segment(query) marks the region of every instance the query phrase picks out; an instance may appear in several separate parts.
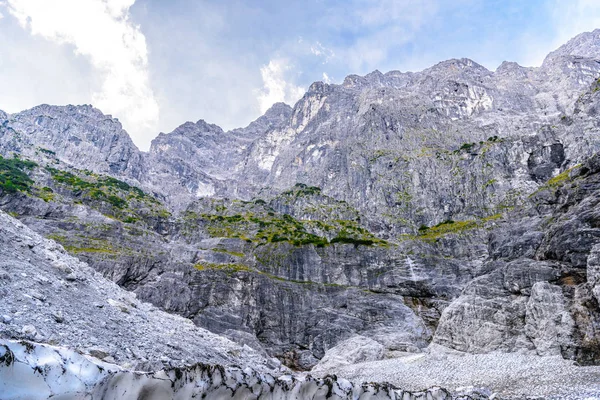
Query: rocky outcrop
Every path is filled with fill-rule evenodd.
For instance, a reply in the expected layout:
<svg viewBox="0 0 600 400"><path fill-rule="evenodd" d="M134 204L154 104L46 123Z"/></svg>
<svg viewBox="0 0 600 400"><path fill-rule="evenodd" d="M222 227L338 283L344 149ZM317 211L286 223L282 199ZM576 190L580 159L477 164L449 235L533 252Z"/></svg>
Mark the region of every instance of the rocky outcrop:
<svg viewBox="0 0 600 400"><path fill-rule="evenodd" d="M243 348L202 328L197 327L187 319L171 315L137 299L135 295L107 280L87 265L67 254L61 246L42 237L0 210L0 337L38 341L57 344L121 365L147 370L195 362L202 362L226 365L251 365L259 370L269 370L268 361L247 347ZM277 372L278 364L272 364Z"/></svg>
<svg viewBox="0 0 600 400"><path fill-rule="evenodd" d="M597 363L600 352L598 325L600 321L600 309L597 298L596 259L597 228L598 224L597 204L600 199L598 156L594 157L552 181L531 196L528 202L510 215L509 222L494 230L490 242L490 257L484 264L483 270L490 271L467 284L460 297L444 310L433 339L437 343L463 351L475 352L531 350L540 355L560 354L566 358L576 359L582 363Z"/></svg>
<svg viewBox="0 0 600 400"><path fill-rule="evenodd" d="M378 361L384 358L386 352L386 348L378 342L367 337L361 336L355 336L339 343L334 347L328 350L324 356L315 367L311 370L317 373L320 371L329 371L342 366L352 365L372 361Z"/></svg>
<svg viewBox="0 0 600 400"><path fill-rule="evenodd" d="M198 325L241 342L264 355L276 356L295 369L309 369L339 343L360 334L382 345L387 353L424 350L430 341L466 352L519 351L561 356L587 363L598 363L598 307L596 194L597 158L587 159L600 151L598 118L600 41L597 32L582 34L548 56L541 68L526 68L506 62L493 72L469 59L450 59L418 73L389 72L347 77L340 86L316 82L293 108L279 103L248 127L227 132L204 121L190 122L156 138L149 153L140 153L116 121L89 106L41 107L11 115L0 115L1 207L139 297L157 307L193 320Z"/></svg>
<svg viewBox="0 0 600 400"><path fill-rule="evenodd" d="M9 156L14 153L34 159L46 155L54 156L66 163L82 169L119 176L123 176L138 180L142 172L142 155L122 127L118 120L103 114L97 109L89 105L79 106L60 106L40 105L29 110L6 116L0 127L0 154Z"/></svg>

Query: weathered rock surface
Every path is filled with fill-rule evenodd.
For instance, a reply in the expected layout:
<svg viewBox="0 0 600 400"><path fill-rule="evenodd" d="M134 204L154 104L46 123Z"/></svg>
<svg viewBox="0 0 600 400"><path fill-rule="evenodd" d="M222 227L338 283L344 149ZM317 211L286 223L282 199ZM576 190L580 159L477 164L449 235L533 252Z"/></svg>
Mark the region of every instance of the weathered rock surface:
<svg viewBox="0 0 600 400"><path fill-rule="evenodd" d="M3 400L43 400L51 398L103 400L174 399L182 400L204 398L217 400L224 399L270 399L274 400L331 399L396 399L401 400L426 399L439 400L462 399L486 399L484 395L474 397L452 396L448 391L438 388L411 393L387 384L354 384L334 376L317 379L310 377L278 376L257 372L249 368L213 366L201 364L146 373L132 371L62 348L31 343L0 340L0 391Z"/></svg>
<svg viewBox="0 0 600 400"><path fill-rule="evenodd" d="M97 109L89 105L79 106L59 106L41 105L17 114L0 116L1 127L0 132L1 154L8 155L14 153L35 159L40 153L48 155L48 150L65 163L84 169L120 176L127 176L133 179L139 179L142 171L142 155L122 127L118 120L103 114Z"/></svg>
<svg viewBox="0 0 600 400"><path fill-rule="evenodd" d="M360 334L382 345L386 353L424 350L430 341L470 353L523 351L538 355L556 355L590 364L600 363L598 250L598 177L600 77L600 31L582 34L549 55L539 69L504 63L493 73L469 59L448 60L418 73L390 72L348 77L340 86L316 82L293 108L279 103L248 127L227 132L202 120L184 125L154 140L150 154L137 151L117 121L88 106L42 106L13 115L0 114L0 155L20 154L23 160L1 162L15 182L3 183L0 205L35 230L56 241L104 275L157 307L183 316L212 331L232 338L299 369L309 369L340 342ZM68 324L69 314L56 310L47 317L56 324ZM37 325L24 323L18 332L32 336L41 334ZM32 302L48 302L49 295L33 287Z"/></svg>
<svg viewBox="0 0 600 400"><path fill-rule="evenodd" d="M225 365L250 365L259 370L269 370L268 361L248 347L244 348L194 325L191 321L159 310L149 304L140 302L136 296L104 278L90 267L66 253L60 245L37 234L0 210L0 314L3 318L0 328L0 337L54 343L122 365L146 370L188 363L202 362Z"/></svg>
<svg viewBox="0 0 600 400"><path fill-rule="evenodd" d="M600 356L599 338L600 310L597 297L597 249L600 191L599 156L597 155L533 194L526 204L511 213L509 221L492 232L490 243L489 259L484 262L483 270L488 272L466 285L460 297L451 303L443 312L433 342L464 351L475 352L531 350L540 355L560 354L566 358L576 359L582 363L597 364ZM518 232L529 232L525 236Z"/></svg>
<svg viewBox="0 0 600 400"><path fill-rule="evenodd" d="M355 383L382 379L407 390L417 390L434 385L443 385L455 395L461 394L473 396L475 392L497 399L528 399L541 398L549 400L586 399L596 399L600 397L600 366L580 366L559 356L539 356L530 354L495 352L484 354L467 354L449 350L433 344L426 353L407 353L394 358L351 365L332 366L325 374L334 374ZM317 371L314 376L322 376Z"/></svg>
<svg viewBox="0 0 600 400"><path fill-rule="evenodd" d="M328 350L320 361L312 370L313 372L324 371L329 371L335 368L371 361L377 361L383 359L387 349L381 344L376 341L364 336L355 336L338 344L334 347Z"/></svg>

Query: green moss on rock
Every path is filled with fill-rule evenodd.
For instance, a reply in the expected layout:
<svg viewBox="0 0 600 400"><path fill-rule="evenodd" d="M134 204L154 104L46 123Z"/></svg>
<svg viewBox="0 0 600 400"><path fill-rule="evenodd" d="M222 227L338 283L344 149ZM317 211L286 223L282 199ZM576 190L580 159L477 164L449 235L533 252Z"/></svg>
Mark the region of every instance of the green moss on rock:
<svg viewBox="0 0 600 400"><path fill-rule="evenodd" d="M27 160L23 160L17 157L11 159L0 157L0 188L3 193L30 192L34 181L29 177L28 172L37 166L35 162Z"/></svg>

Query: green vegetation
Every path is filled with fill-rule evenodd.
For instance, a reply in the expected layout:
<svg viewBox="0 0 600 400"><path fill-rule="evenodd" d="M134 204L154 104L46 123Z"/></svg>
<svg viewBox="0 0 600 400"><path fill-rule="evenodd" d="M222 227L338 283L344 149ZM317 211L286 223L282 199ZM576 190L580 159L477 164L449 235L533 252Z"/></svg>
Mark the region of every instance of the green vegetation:
<svg viewBox="0 0 600 400"><path fill-rule="evenodd" d="M335 220L327 222L316 220L299 220L287 214L279 214L266 207L258 207L254 204L239 204L243 207L232 206L228 214L204 213L200 215L194 212L187 212L182 219L184 230L191 231L195 226L204 225L211 236L216 237L238 238L258 246L270 243L288 243L295 246L313 245L317 247L324 247L336 243L342 243L358 245L387 245L387 242L376 237L359 225L358 221L348 220Z"/></svg>
<svg viewBox="0 0 600 400"><path fill-rule="evenodd" d="M115 247L105 239L101 239L86 237L80 235L68 237L62 234L56 233L46 235L46 238L53 240L62 245L66 251L72 254L89 253L112 255L118 255L124 252L120 249Z"/></svg>
<svg viewBox="0 0 600 400"><path fill-rule="evenodd" d="M113 249L93 247L83 247L64 245L65 250L71 254L90 253L95 253L111 255L118 255L119 253Z"/></svg>
<svg viewBox="0 0 600 400"><path fill-rule="evenodd" d="M43 148L40 147L37 149L41 152L51 156L56 156L56 153L53 151Z"/></svg>
<svg viewBox="0 0 600 400"><path fill-rule="evenodd" d="M554 177L548 180L545 184L541 186L533 193L529 196L530 198L542 191L547 190L555 190L558 188L571 181L571 177L570 176L572 171L580 167L580 165L578 164L566 170Z"/></svg>
<svg viewBox="0 0 600 400"><path fill-rule="evenodd" d="M227 254L232 256L241 258L245 256L245 254L240 252L236 252L221 248L213 248L212 251L222 253Z"/></svg>
<svg viewBox="0 0 600 400"><path fill-rule="evenodd" d="M472 229L478 226L477 221L473 220L461 221L446 220L432 227L420 228L419 238L425 240L436 239L450 233L457 233L461 232L465 230Z"/></svg>
<svg viewBox="0 0 600 400"><path fill-rule="evenodd" d="M301 183L296 183L296 185L290 190L282 193L283 196L292 196L299 197L304 196L317 195L321 194L321 188L314 186L309 186L305 184Z"/></svg>
<svg viewBox="0 0 600 400"><path fill-rule="evenodd" d="M545 185L554 188L561 186L570 180L570 172L576 167L573 167L568 169L554 177L548 180Z"/></svg>
<svg viewBox="0 0 600 400"><path fill-rule="evenodd" d="M47 166L46 170L58 187L67 188L76 198L75 203L85 204L98 209L106 215L131 224L144 220L148 217L168 218L171 214L165 209L159 201L152 196L145 193L140 189L125 182L112 177L96 174L87 170L82 171L76 170L72 172L61 170ZM36 195L46 201L54 199L54 194L50 188L44 188Z"/></svg>
<svg viewBox="0 0 600 400"><path fill-rule="evenodd" d="M595 93L600 90L600 78L596 80L593 85L592 93Z"/></svg>
<svg viewBox="0 0 600 400"><path fill-rule="evenodd" d="M145 200L159 205L158 200L142 191L141 189L130 185L123 181L111 177L94 174L89 171L83 171L87 178L84 179L70 172L56 169L51 167L46 167L46 169L51 175L54 181L71 187L74 192L86 190L90 190L91 197L107 201L119 208L124 208L126 204L116 199L112 198L107 192L127 192L128 199Z"/></svg>
<svg viewBox="0 0 600 400"><path fill-rule="evenodd" d="M48 187L43 187L37 191L37 196L46 202L54 200L54 193L52 189Z"/></svg>
<svg viewBox="0 0 600 400"><path fill-rule="evenodd" d="M313 244L319 247L323 247L328 244L327 239L307 232L303 224L289 215L285 214L280 218L276 217L262 218L256 216L252 213L237 214L229 216L205 214L201 217L209 222L208 229L209 234L216 237L226 237L243 239L249 242L258 244L282 242L289 242L295 246L299 246Z"/></svg>
<svg viewBox="0 0 600 400"><path fill-rule="evenodd" d="M229 274L242 271L247 272L258 272L253 270L247 266L242 264L233 263L227 264L205 263L200 263L193 266L198 270L202 271L207 270L220 270L225 272Z"/></svg>
<svg viewBox="0 0 600 400"><path fill-rule="evenodd" d="M29 177L28 172L38 165L34 162L21 159L17 157L11 159L0 157L0 188L3 193L30 192L31 188L33 184L33 180Z"/></svg>
<svg viewBox="0 0 600 400"><path fill-rule="evenodd" d="M503 139L502 139L497 136L491 136L485 141L481 141L477 144L478 143L465 143L461 145L458 149L452 153L457 154L463 151L467 151L467 152L472 150L478 145L484 149L482 150L486 150L490 147L489 146L495 143L503 142Z"/></svg>
<svg viewBox="0 0 600 400"><path fill-rule="evenodd" d="M491 179L487 181L484 185L484 189L490 186L491 186L497 182L497 180L495 179Z"/></svg>
<svg viewBox="0 0 600 400"><path fill-rule="evenodd" d="M310 281L306 281L287 279L256 269L249 267L249 266L237 263L220 264L216 263L199 263L193 266L194 268L200 271L220 271L229 276L241 272L252 273L278 281L298 284L313 285L321 285L331 287L348 287L333 283L321 283Z"/></svg>
<svg viewBox="0 0 600 400"><path fill-rule="evenodd" d="M412 239L416 239L426 241L435 241L449 234L458 234L465 231L483 227L486 222L496 220L502 217L502 214L496 214L476 220L468 220L462 221L446 220L432 227L429 227L423 224L418 230L418 235L408 235Z"/></svg>

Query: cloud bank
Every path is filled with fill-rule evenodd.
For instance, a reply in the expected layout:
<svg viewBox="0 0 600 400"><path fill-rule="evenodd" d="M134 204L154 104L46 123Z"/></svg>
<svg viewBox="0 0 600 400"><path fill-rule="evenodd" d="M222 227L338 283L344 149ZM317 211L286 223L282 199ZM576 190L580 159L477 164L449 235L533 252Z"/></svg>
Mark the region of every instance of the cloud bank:
<svg viewBox="0 0 600 400"><path fill-rule="evenodd" d="M264 86L257 97L260 107L260 112L264 113L274 104L278 102L284 102L293 105L304 95L305 89L286 80L286 75L292 71L292 67L287 60L283 59L270 60L269 65L264 65L260 70Z"/></svg>
<svg viewBox="0 0 600 400"><path fill-rule="evenodd" d="M40 104L92 103L103 111L118 117L139 147L145 149L158 131L169 132L185 121L208 120L228 129L247 125L276 102L282 101L293 105L314 80L340 84L348 74L366 74L376 69L385 72L390 70L417 71L449 58L468 57L494 70L503 60L516 61L524 65L539 66L544 56L577 34L600 26L600 2L596 0L485 1L481 0L320 0L256 1L188 0L0 0L0 76L4 85L0 95L0 109L15 112Z"/></svg>
<svg viewBox="0 0 600 400"><path fill-rule="evenodd" d="M5 4L9 13L18 19L20 25L34 35L38 35L55 43L72 45L76 54L87 58L100 78L99 88L94 88L91 101L98 108L119 118L138 145L146 149L155 132L159 117L159 107L149 83L148 62L148 52L145 38L138 26L133 24L129 17L129 10L136 0L7 0Z"/></svg>

